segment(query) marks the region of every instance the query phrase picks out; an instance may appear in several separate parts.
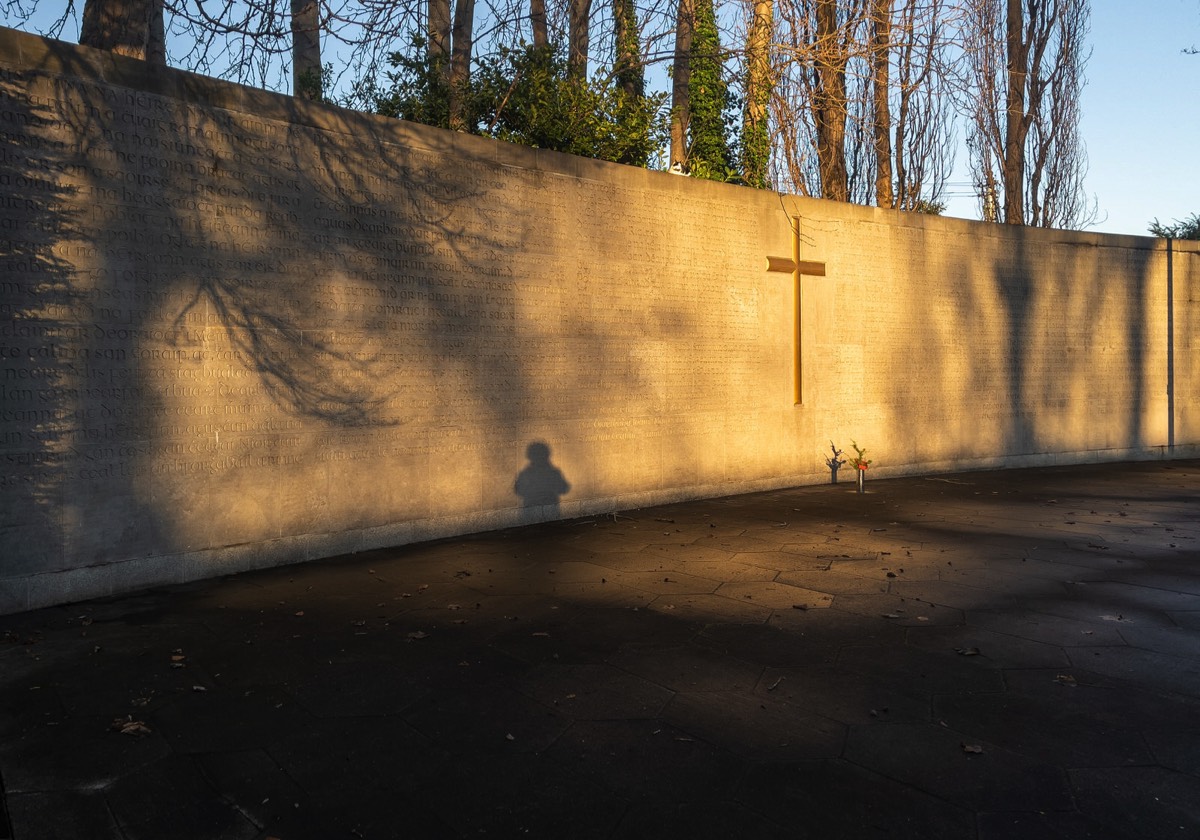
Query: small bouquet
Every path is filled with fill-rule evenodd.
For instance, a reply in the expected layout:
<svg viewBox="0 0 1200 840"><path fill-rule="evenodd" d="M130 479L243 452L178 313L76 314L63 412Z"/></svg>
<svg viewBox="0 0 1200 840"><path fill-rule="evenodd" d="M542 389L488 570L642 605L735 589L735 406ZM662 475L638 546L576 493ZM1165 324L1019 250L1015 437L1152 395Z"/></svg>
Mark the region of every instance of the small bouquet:
<svg viewBox="0 0 1200 840"><path fill-rule="evenodd" d="M872 461L865 457L866 451L864 448L860 448L855 441L852 441L852 447L855 451L856 455L851 462L855 469L862 471L867 470Z"/></svg>
<svg viewBox="0 0 1200 840"><path fill-rule="evenodd" d="M841 457L843 450L838 449L834 443L830 441L832 455L825 458L825 462L831 471L831 483L837 484L837 472L847 461Z"/></svg>

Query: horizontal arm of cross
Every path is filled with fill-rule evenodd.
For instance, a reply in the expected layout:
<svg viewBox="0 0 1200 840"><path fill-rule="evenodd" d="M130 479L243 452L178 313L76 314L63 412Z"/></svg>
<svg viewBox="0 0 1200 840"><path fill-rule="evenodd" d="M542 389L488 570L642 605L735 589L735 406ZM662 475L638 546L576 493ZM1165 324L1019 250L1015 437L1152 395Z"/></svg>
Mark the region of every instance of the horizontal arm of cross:
<svg viewBox="0 0 1200 840"><path fill-rule="evenodd" d="M825 262L805 260L796 261L788 257L767 256L767 272L797 273L809 276L826 276L826 270Z"/></svg>

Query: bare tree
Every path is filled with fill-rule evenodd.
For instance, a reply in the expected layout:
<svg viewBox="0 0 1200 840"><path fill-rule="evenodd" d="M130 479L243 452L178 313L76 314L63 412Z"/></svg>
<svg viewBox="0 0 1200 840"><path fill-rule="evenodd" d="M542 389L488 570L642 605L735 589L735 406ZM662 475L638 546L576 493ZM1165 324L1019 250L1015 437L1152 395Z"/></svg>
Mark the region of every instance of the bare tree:
<svg viewBox="0 0 1200 840"><path fill-rule="evenodd" d="M301 95L311 99L320 99L323 93L322 86L322 69L320 47L320 21L317 0L292 0L291 7L292 51L292 88L296 95Z"/></svg>
<svg viewBox="0 0 1200 840"><path fill-rule="evenodd" d="M449 61L452 39L452 29L451 0L427 0L426 30L427 54L431 66L443 70L447 81L449 76Z"/></svg>
<svg viewBox="0 0 1200 840"><path fill-rule="evenodd" d="M889 99L892 127L892 199L888 206L904 210L935 210L941 207L941 197L953 166L954 133L953 126L954 115L951 91L950 29L952 12L942 0L904 0L894 11L891 25L891 79Z"/></svg>
<svg viewBox="0 0 1200 840"><path fill-rule="evenodd" d="M456 130L467 130L464 96L469 82L474 40L474 18L475 0L457 0L455 7L449 81L449 127Z"/></svg>
<svg viewBox="0 0 1200 840"><path fill-rule="evenodd" d="M165 63L165 40L163 18L163 0L88 0L84 6L80 31L81 44L144 60Z"/></svg>
<svg viewBox="0 0 1200 840"><path fill-rule="evenodd" d="M310 69L319 74L320 36L348 49L341 50L342 71L357 75L381 66L398 45L407 45L414 33L430 34L422 25L433 0L323 0L219 0L66 0L61 12L41 33L59 38L73 21L81 18L81 42L154 60L157 55L165 58L163 17L172 36L171 64L245 84L285 90L298 65L300 74ZM29 22L35 12L58 0L24 0L0 9L6 21ZM118 42L139 37L145 8L159 9L152 16L151 48L145 57L135 45L133 54ZM450 25L447 2L443 41L449 58ZM306 45L297 43L297 36L311 41Z"/></svg>
<svg viewBox="0 0 1200 840"><path fill-rule="evenodd" d="M862 0L832 4L814 0L780 0L772 109L774 129L771 174L775 184L805 194L905 210L936 211L953 163L953 101L949 94L951 8L946 0Z"/></svg>
<svg viewBox="0 0 1200 840"><path fill-rule="evenodd" d="M633 0L613 0L613 17L615 52L613 73L622 89L630 96L643 96L645 92L645 83L636 10Z"/></svg>
<svg viewBox="0 0 1200 840"><path fill-rule="evenodd" d="M530 0L530 18L533 46L540 49L547 47L550 43L549 39L547 13L545 0Z"/></svg>
<svg viewBox="0 0 1200 840"><path fill-rule="evenodd" d="M873 131L876 167L875 180L876 204L881 207L894 207L893 178L891 159L892 150L891 137L891 112L889 102L891 90L891 73L892 0L871 0L870 16L871 36Z"/></svg>
<svg viewBox="0 0 1200 840"><path fill-rule="evenodd" d="M576 78L586 78L590 44L590 26L591 0L568 0L569 17L568 54L568 65L570 75Z"/></svg>
<svg viewBox="0 0 1200 840"><path fill-rule="evenodd" d="M773 98L782 163L779 173L783 184L806 194L842 201L864 200L870 195L870 186L861 187L864 163L864 126L859 122L870 109L864 60L868 52L861 37L869 0L781 0L778 8L780 21L780 62L776 72L776 92Z"/></svg>
<svg viewBox="0 0 1200 840"><path fill-rule="evenodd" d="M768 109L773 85L770 49L774 18L774 0L751 0L751 17L746 36L745 75L745 103L743 113L740 160L742 177L746 184L757 187L766 187L770 152L769 117Z"/></svg>
<svg viewBox="0 0 1200 840"><path fill-rule="evenodd" d="M1089 28L1088 0L1005 0L1003 19L996 0L965 0L964 35L968 70L967 109L971 117L968 138L974 180L983 205L984 218L1012 224L1051 227L1078 227L1094 218L1094 204L1089 204L1082 189L1088 160L1078 132L1079 100L1084 82L1083 70L1089 54L1084 40Z"/></svg>
<svg viewBox="0 0 1200 840"><path fill-rule="evenodd" d="M689 90L690 84L690 59L695 28L695 9L693 0L678 0L675 31L670 128L670 161L673 168L677 166L686 169L688 161L687 140L691 114Z"/></svg>
<svg viewBox="0 0 1200 840"><path fill-rule="evenodd" d="M857 0L847 3L840 10L838 0L814 0L814 27L811 105L816 134L818 162L822 197L839 201L850 201L846 152L846 133L848 113L847 68L854 45L854 32L864 8Z"/></svg>

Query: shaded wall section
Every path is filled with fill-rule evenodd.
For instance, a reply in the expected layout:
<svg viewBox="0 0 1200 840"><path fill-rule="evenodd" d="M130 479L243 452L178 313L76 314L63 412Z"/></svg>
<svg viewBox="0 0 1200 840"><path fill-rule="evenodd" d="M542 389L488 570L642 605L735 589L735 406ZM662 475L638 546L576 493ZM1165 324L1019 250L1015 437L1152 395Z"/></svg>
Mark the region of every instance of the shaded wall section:
<svg viewBox="0 0 1200 840"><path fill-rule="evenodd" d="M979 466L1193 454L1200 434L1195 354L1197 249L1177 243L1171 256L1174 330L1167 331L1167 248L1156 240L1002 228L786 197L523 148L304 102L0 29L0 271L3 368L0 611L19 610L129 589L519 523L822 480L828 439L866 444L881 474ZM791 216L801 217L801 256L827 262L827 277L804 277L800 317L805 401L793 406L793 280L765 272L765 256L792 253Z"/></svg>

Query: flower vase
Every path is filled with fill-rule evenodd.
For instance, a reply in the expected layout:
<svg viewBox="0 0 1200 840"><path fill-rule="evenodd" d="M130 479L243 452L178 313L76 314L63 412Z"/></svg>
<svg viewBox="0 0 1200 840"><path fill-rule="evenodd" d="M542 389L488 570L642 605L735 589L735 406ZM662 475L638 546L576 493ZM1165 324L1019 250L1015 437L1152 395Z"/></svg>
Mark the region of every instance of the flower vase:
<svg viewBox="0 0 1200 840"><path fill-rule="evenodd" d="M857 493L861 494L865 493L865 470L861 469L857 469Z"/></svg>

